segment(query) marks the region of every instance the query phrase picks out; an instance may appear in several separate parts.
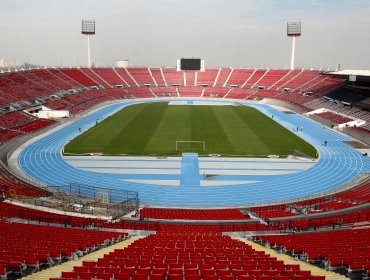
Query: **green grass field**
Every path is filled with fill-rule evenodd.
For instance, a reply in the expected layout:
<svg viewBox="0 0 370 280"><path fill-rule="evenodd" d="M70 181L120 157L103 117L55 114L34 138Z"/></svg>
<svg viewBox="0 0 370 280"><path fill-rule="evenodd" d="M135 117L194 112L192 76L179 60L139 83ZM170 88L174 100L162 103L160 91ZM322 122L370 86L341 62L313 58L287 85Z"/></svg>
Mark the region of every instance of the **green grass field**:
<svg viewBox="0 0 370 280"><path fill-rule="evenodd" d="M283 156L293 154L297 151L311 157L317 157L315 148L254 108L243 106L196 106L172 105L162 102L160 103L147 103L129 106L90 129L66 145L64 152L68 154L99 153L110 155L126 154L131 155L177 155L183 152L196 152L200 154L215 154L239 156L247 156L251 155L258 156L276 155ZM180 143L176 152L176 140L181 141L205 141L205 152L202 151L202 145L193 143Z"/></svg>

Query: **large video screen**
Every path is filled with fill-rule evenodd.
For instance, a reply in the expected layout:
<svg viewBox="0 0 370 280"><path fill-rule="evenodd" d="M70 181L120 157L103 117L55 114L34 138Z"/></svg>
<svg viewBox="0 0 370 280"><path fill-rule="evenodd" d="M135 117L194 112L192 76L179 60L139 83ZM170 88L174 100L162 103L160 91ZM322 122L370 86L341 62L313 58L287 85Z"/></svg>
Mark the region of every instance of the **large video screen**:
<svg viewBox="0 0 370 280"><path fill-rule="evenodd" d="M188 71L186 70L195 71L200 71L201 69L201 59L188 59L182 58L180 61L181 65L180 66L181 70Z"/></svg>

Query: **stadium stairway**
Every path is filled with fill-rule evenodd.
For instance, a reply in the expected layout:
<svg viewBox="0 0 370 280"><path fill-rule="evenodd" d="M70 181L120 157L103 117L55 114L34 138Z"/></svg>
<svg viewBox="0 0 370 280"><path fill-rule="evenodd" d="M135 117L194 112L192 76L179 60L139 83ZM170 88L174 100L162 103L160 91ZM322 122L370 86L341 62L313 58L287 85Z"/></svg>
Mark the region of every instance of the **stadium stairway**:
<svg viewBox="0 0 370 280"><path fill-rule="evenodd" d="M104 254L108 254L116 249L120 249L125 248L135 241L145 236L137 236L131 238L99 250L90 254L84 256L76 260L72 260L67 262L62 263L59 265L54 266L48 269L42 270L38 272L20 278L20 280L48 280L55 277L55 278L60 277L63 271L73 271L74 266L81 266L84 261L94 261L104 256Z"/></svg>
<svg viewBox="0 0 370 280"><path fill-rule="evenodd" d="M343 280L348 279L348 278L338 273L332 272L334 271L329 271L325 270L313 265L309 264L309 263L297 260L294 258L285 254L281 254L272 249L264 247L264 246L242 238L235 238L249 245L254 249L257 251L263 251L271 256L275 257L279 260L283 260L285 264L299 264L301 269L303 270L307 270L311 271L312 275L314 275L325 276L325 280Z"/></svg>

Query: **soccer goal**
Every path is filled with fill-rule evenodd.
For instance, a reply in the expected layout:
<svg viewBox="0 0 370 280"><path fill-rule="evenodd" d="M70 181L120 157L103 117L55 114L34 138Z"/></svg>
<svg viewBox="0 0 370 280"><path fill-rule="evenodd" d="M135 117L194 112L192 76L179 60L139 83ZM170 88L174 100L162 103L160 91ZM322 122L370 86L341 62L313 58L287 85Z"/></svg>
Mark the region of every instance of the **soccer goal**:
<svg viewBox="0 0 370 280"><path fill-rule="evenodd" d="M206 144L205 146L205 141L176 141L176 151L183 150L191 150L193 146L193 144L198 145L196 146L202 147L202 151L204 152L205 150Z"/></svg>

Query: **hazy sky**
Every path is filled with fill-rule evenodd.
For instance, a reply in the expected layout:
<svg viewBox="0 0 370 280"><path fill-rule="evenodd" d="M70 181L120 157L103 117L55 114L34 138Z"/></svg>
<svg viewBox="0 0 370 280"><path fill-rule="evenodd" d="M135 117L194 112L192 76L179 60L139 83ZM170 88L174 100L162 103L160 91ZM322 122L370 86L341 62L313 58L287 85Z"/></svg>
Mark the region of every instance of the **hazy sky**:
<svg viewBox="0 0 370 280"><path fill-rule="evenodd" d="M0 0L0 58L6 59L10 65L26 62L43 65L60 65L67 66L86 65L86 37L80 34L82 19L96 19L96 34L92 39L92 61L99 66L113 66L116 59L129 59L131 65L160 66L174 66L178 57L200 57L205 59L206 66L241 67L259 67L282 68L290 66L291 38L286 37L286 21L302 21L302 37L297 38L296 51L296 66L308 68L335 68L340 63L343 69L370 69L370 0L128 0Z"/></svg>

